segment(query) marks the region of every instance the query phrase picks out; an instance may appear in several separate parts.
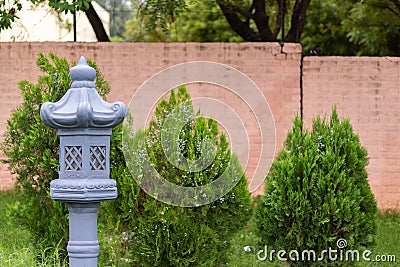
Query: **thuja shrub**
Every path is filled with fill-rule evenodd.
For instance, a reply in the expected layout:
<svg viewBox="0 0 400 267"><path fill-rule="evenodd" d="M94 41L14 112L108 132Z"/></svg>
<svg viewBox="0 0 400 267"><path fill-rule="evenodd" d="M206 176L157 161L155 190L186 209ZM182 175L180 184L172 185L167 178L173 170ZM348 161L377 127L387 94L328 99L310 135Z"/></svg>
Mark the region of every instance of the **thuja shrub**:
<svg viewBox="0 0 400 267"><path fill-rule="evenodd" d="M368 162L367 151L361 146L359 138L354 132L348 119L340 120L335 107L329 120L320 117L314 118L311 132L303 129L303 124L299 117L295 117L293 128L289 132L282 148L274 162L267 176L265 193L256 209L256 219L261 245L268 247L269 251L264 257L270 258L269 252L273 249L277 251L282 249L288 253L293 249L300 254L284 255L292 265L307 266L333 266L337 265L341 266L355 263L346 260L345 256L339 261L339 251L353 250L369 248L373 243L376 230L375 218L377 211L376 202L368 184L366 166ZM316 256L301 255L304 250L315 250ZM322 253L330 250L338 250L332 257ZM338 257L335 261L334 255Z"/></svg>
<svg viewBox="0 0 400 267"><path fill-rule="evenodd" d="M189 160L195 160L201 158L201 148L204 141L209 140L214 140L216 146L215 157L210 165L202 170L194 171L184 170L173 165L163 151L161 134L163 125L170 113L177 110L179 119L185 114L178 112L188 112L194 114L189 95L184 87L180 87L177 92L171 91L169 98L161 101L156 108L154 116L147 129L136 131L135 136L123 142L128 147L127 164L132 164L130 173L127 168L113 168L114 176L117 180L119 196L116 202L107 207L119 213L118 217L123 239L131 257L129 260L136 263L140 266L219 266L226 263L227 257L226 253L232 236L245 225L252 213L252 200L247 187L247 180L243 172L231 172L232 178L238 179L236 184L227 194L222 196L217 200L208 204L190 207L172 206L154 198L139 187L138 183L146 183L152 174L144 165L153 165L162 178L181 187L193 187L207 184L219 178L229 164L235 165L237 170L242 170L236 155L231 152L226 137L218 128L218 123L214 119L201 118L193 119L184 126L177 137L179 147L175 147ZM141 151L137 142L142 138L146 138L146 151ZM151 163L143 161L143 153L148 153ZM185 111L180 110L180 106L185 106ZM120 154L116 149L113 153Z"/></svg>
<svg viewBox="0 0 400 267"><path fill-rule="evenodd" d="M47 56L39 52L36 65L45 73L38 78L37 83L26 81L20 81L18 85L22 95L22 104L13 110L10 117L7 121L7 127L1 147L5 154L11 171L15 176L15 187L21 195L21 201L14 204L15 214L30 230L38 243L46 248L59 246L64 248L68 239L68 211L64 203L51 200L49 195L50 187L50 181L58 178L58 149L59 141L55 129L45 126L40 117L40 107L43 102L56 102L63 96L70 87L71 81L69 74L70 67L75 65L75 61L70 63L64 58L60 58L51 53ZM96 69L97 75L95 80L98 92L104 97L111 89L93 61L88 60L88 64Z"/></svg>

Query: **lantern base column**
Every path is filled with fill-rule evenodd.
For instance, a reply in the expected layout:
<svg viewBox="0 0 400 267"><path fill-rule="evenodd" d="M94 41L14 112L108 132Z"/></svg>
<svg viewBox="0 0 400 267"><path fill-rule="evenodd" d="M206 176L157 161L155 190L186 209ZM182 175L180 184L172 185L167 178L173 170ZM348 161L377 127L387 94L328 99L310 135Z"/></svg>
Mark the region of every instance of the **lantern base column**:
<svg viewBox="0 0 400 267"><path fill-rule="evenodd" d="M69 202L67 204L69 212L69 240L67 248L69 259L69 267L97 267L97 260L100 248L97 233L97 214L100 202L74 203Z"/></svg>

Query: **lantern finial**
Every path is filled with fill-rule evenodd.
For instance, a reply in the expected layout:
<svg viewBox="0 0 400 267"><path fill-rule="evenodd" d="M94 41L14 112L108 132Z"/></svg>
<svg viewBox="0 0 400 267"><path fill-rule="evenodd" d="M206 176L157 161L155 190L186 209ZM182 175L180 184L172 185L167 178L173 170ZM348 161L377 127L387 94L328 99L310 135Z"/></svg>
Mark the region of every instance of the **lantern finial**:
<svg viewBox="0 0 400 267"><path fill-rule="evenodd" d="M94 68L90 67L87 63L86 59L82 56L79 61L78 64L70 69L70 76L73 82L71 87L74 88L83 87L87 87L91 88L95 87L95 83L93 82L96 76L96 72Z"/></svg>

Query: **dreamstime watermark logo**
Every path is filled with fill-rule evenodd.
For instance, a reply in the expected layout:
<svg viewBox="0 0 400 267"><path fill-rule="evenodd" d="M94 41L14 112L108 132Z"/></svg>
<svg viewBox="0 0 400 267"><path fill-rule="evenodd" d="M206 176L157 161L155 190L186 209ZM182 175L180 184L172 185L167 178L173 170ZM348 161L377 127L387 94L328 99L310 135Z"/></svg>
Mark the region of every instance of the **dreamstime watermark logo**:
<svg viewBox="0 0 400 267"><path fill-rule="evenodd" d="M378 255L372 256L372 251L367 249L361 252L358 250L353 250L347 249L348 244L346 239L341 238L336 241L336 248L328 247L330 248L318 252L314 250L290 250L289 252L285 250L280 250L268 249L268 246L264 246L264 249L259 250L257 253L257 259L261 261L272 261L276 260L283 261L308 262L336 261L351 262L365 261L378 262L396 262L396 258L395 255Z"/></svg>
<svg viewBox="0 0 400 267"><path fill-rule="evenodd" d="M180 151L179 134L186 123L199 117L212 118L222 126L228 138L233 153L237 154L242 167L246 169L249 160L253 160L254 174L249 178L249 191L254 191L262 184L271 165L275 152L275 125L271 110L262 92L250 78L238 70L227 65L213 62L202 62L196 61L176 65L158 72L141 85L135 93L129 105L130 116L125 120L123 132L123 150L129 170L142 189L155 198L166 203L177 206L191 207L204 205L219 199L229 192L237 183L243 175L243 170L237 167L236 157L231 157L224 172L217 179L206 185L189 187L179 186L164 179L157 171L146 148L146 135L143 130L146 126L157 103L171 90L183 85L199 83L221 88L227 92L229 96L240 100L240 105L235 105L223 98L219 99L211 95L191 98L194 110L200 110L202 114L193 114L188 103L184 103L176 109L170 112L160 127L161 141L162 148L168 162L178 168L187 172L198 172L204 170L214 162L216 148L214 140L204 139L201 145L201 157L195 160L186 159ZM258 132L259 148L251 147L252 140ZM248 121L252 116L258 129L248 126ZM258 151L258 158L254 158L250 158L251 151ZM250 110L251 116L243 116L243 109Z"/></svg>

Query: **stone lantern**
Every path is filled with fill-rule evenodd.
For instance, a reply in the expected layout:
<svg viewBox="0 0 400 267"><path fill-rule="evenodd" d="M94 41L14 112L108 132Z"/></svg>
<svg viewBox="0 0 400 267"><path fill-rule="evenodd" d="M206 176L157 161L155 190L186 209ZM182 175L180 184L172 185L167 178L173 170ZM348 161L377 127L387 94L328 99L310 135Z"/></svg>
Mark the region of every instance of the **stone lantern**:
<svg viewBox="0 0 400 267"><path fill-rule="evenodd" d="M97 261L99 250L99 244L97 236L97 213L100 202L106 200L111 200L117 198L117 189L115 180L110 179L110 138L113 128L122 122L126 115L127 109L123 102L108 103L104 101L95 89L95 81L96 71L88 65L84 57L81 57L77 66L71 68L70 75L73 81L71 87L63 97L56 103L47 102L42 105L40 115L45 124L58 130L58 134L60 138L59 155L59 178L50 182L50 194L52 199L66 202L69 210L69 238L68 247L69 263L70 267L87 266L97 266Z"/></svg>

